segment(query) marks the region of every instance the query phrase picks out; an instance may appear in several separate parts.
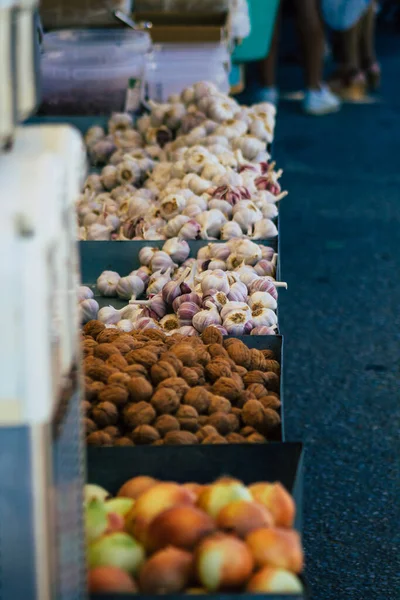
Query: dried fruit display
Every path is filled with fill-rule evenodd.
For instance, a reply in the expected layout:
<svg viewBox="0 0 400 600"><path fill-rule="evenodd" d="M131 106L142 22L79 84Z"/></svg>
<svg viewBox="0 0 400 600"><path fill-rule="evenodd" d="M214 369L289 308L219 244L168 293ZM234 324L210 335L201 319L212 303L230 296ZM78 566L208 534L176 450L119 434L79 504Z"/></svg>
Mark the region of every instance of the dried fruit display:
<svg viewBox="0 0 400 600"><path fill-rule="evenodd" d="M303 568L303 552L300 537L294 529L295 505L293 498L280 483L258 482L248 487L236 479L225 477L206 485L191 482L181 485L170 481L164 482L145 476L138 476L126 482L113 499L104 488L88 485L85 491L85 517L88 552L88 592L125 592L144 594L203 594L221 592L287 593L302 594L303 586L299 576Z"/></svg>
<svg viewBox="0 0 400 600"><path fill-rule="evenodd" d="M224 339L217 327L207 327L199 337L188 339L178 333L168 336L164 332L151 329L129 333L107 328L97 321L91 321L83 327L83 344L85 383L85 399L83 403L87 443L94 446L244 443L264 443L269 439L279 438L280 426L280 367L271 350L250 349L241 340L232 338Z"/></svg>

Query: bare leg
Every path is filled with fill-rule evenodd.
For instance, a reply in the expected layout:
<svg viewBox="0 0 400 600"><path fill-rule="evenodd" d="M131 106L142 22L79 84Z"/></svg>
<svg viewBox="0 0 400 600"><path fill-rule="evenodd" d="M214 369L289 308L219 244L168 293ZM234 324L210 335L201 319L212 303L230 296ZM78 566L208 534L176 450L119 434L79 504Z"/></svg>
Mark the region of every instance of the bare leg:
<svg viewBox="0 0 400 600"><path fill-rule="evenodd" d="M322 21L320 17L318 0L295 0L295 4L297 15L297 22L302 46L305 74L305 83L307 88L316 90L320 88L320 85L323 78L324 36L324 31Z"/></svg>
<svg viewBox="0 0 400 600"><path fill-rule="evenodd" d="M374 2L371 2L370 6L362 18L360 24L360 54L362 66L363 68L367 68L376 62L375 41L375 19L376 15Z"/></svg>
<svg viewBox="0 0 400 600"><path fill-rule="evenodd" d="M330 88L344 99L353 101L360 100L364 97L366 88L365 77L361 71L360 46L360 39L361 23L361 19L358 23L348 30L335 32L334 37L336 41L337 49L338 72L332 78L330 82Z"/></svg>
<svg viewBox="0 0 400 600"><path fill-rule="evenodd" d="M269 52L266 58L259 61L260 84L264 87L272 87L276 85L276 71L278 55L279 36L280 32L281 10L281 6L279 6Z"/></svg>

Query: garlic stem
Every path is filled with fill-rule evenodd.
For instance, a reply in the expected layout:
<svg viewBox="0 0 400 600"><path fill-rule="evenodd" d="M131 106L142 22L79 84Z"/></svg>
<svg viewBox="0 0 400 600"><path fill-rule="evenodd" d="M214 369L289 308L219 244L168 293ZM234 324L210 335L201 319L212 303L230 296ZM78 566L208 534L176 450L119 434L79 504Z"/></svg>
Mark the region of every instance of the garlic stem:
<svg viewBox="0 0 400 600"><path fill-rule="evenodd" d="M275 266L276 268L277 263L278 255L277 253L274 253L272 259L271 258L271 262L274 268Z"/></svg>
<svg viewBox="0 0 400 600"><path fill-rule="evenodd" d="M282 191L279 195L275 197L275 202L277 202L279 201L288 195L288 191Z"/></svg>
<svg viewBox="0 0 400 600"><path fill-rule="evenodd" d="M287 289L288 287L287 283L285 282L279 282L273 281L271 280L272 285L277 288L283 288Z"/></svg>

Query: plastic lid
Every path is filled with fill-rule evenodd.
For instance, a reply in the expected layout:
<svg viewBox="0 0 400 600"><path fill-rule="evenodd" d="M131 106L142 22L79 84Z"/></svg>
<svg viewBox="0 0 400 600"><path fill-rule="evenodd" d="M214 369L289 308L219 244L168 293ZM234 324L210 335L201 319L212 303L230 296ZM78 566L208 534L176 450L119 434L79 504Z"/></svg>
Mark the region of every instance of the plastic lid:
<svg viewBox="0 0 400 600"><path fill-rule="evenodd" d="M151 46L151 39L149 33L142 31L135 31L127 29L108 29L71 29L53 32L45 34L43 44L45 50L60 50L77 49L78 45L80 49L95 50L98 46L101 52L110 47L114 48L116 47L125 48L138 53L144 53L150 50Z"/></svg>

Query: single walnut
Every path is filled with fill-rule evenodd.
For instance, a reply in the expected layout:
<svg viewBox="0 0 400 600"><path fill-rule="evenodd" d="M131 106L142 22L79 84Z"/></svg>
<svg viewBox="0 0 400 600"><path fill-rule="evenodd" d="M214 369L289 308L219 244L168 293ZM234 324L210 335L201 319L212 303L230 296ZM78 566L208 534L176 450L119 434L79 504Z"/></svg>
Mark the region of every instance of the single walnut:
<svg viewBox="0 0 400 600"><path fill-rule="evenodd" d="M226 347L228 353L230 357L236 364L244 367L248 369L251 363L251 355L250 350L244 343L239 340L235 340L236 344L231 344Z"/></svg>
<svg viewBox="0 0 400 600"><path fill-rule="evenodd" d="M99 333L96 339L96 340L99 344L102 343L111 343L113 342L119 337L120 333L118 330L114 329L105 329Z"/></svg>
<svg viewBox="0 0 400 600"><path fill-rule="evenodd" d="M119 353L118 354L114 354L109 357L106 361L106 364L117 369L122 370L126 367L128 366L128 364L124 357Z"/></svg>
<svg viewBox="0 0 400 600"><path fill-rule="evenodd" d="M98 400L101 402L110 402L119 407L124 406L128 401L129 395L128 391L125 387L116 385L107 385L98 395Z"/></svg>
<svg viewBox="0 0 400 600"><path fill-rule="evenodd" d="M164 438L164 444L169 445L192 445L198 443L196 436L192 433L188 431L171 431L166 434Z"/></svg>
<svg viewBox="0 0 400 600"><path fill-rule="evenodd" d="M195 386L198 384L199 378L198 373L192 368L188 367L184 367L181 371L180 376L182 378L186 381L189 386Z"/></svg>
<svg viewBox="0 0 400 600"><path fill-rule="evenodd" d="M234 372L232 374L232 379L237 385L237 386L240 390L244 390L245 388L245 386L241 377L238 373Z"/></svg>
<svg viewBox="0 0 400 600"><path fill-rule="evenodd" d="M100 403L93 407L92 412L92 417L95 422L99 427L103 428L109 425L115 425L118 420L118 411L116 407L112 402L100 402Z"/></svg>
<svg viewBox="0 0 400 600"><path fill-rule="evenodd" d="M210 401L208 410L209 414L213 413L218 412L230 413L232 409L232 406L229 400L221 396L212 395Z"/></svg>
<svg viewBox="0 0 400 600"><path fill-rule="evenodd" d="M237 385L236 382L229 378L225 377L221 377L216 381L212 387L213 393L217 395L223 396L227 398L231 401L234 402L237 398L239 396L240 390Z"/></svg>
<svg viewBox="0 0 400 600"><path fill-rule="evenodd" d="M201 365L205 366L211 361L211 357L206 347L202 345L198 345L197 347L196 345L196 362Z"/></svg>
<svg viewBox="0 0 400 600"><path fill-rule="evenodd" d="M265 431L266 422L265 421L265 410L261 403L257 400L249 400L245 405L242 410L242 419L245 425L252 426L257 432L262 433Z"/></svg>
<svg viewBox="0 0 400 600"><path fill-rule="evenodd" d="M219 357L222 358L228 358L229 360L229 355L225 348L224 349L223 345L213 343L209 345L207 349L212 359Z"/></svg>
<svg viewBox="0 0 400 600"><path fill-rule="evenodd" d="M85 390L84 388L85 397L88 401L93 402L97 400L98 396L98 395L105 387L105 383L104 383L100 381L94 381L88 380L92 382L91 383L85 382Z"/></svg>
<svg viewBox="0 0 400 600"><path fill-rule="evenodd" d="M281 419L279 414L274 410L270 408L266 408L265 410L264 408L265 420L265 426L267 431L269 432L279 427L281 423Z"/></svg>
<svg viewBox="0 0 400 600"><path fill-rule="evenodd" d="M153 407L146 402L142 401L135 404L131 404L125 407L123 412L123 416L124 422L126 426L133 429L140 425L149 425L154 422L156 417L156 413Z"/></svg>
<svg viewBox="0 0 400 600"><path fill-rule="evenodd" d="M247 387L252 384L260 384L264 386L265 384L265 373L261 371L257 370L253 370L248 372L247 373L243 378L244 383Z"/></svg>
<svg viewBox="0 0 400 600"><path fill-rule="evenodd" d="M230 346L237 343L237 338L230 337L223 340L223 345L226 350L229 346Z"/></svg>
<svg viewBox="0 0 400 600"><path fill-rule="evenodd" d="M82 344L82 350L84 355L90 354L94 354L94 350L97 345L97 343L93 338L89 337L83 341Z"/></svg>
<svg viewBox="0 0 400 600"><path fill-rule="evenodd" d="M250 350L251 358L251 360L249 369L252 370L258 370L263 371L265 370L265 366L266 360L263 354L263 352L257 349L254 348Z"/></svg>
<svg viewBox="0 0 400 600"><path fill-rule="evenodd" d="M157 340L163 341L167 339L167 336L163 331L154 329L147 329L146 331L145 329L146 336L148 339Z"/></svg>
<svg viewBox="0 0 400 600"><path fill-rule="evenodd" d="M227 415L230 426L230 430L231 432L235 432L239 431L240 427L241 420L235 414L231 413Z"/></svg>
<svg viewBox="0 0 400 600"><path fill-rule="evenodd" d="M86 376L86 370L90 367L96 366L101 367L104 365L104 361L100 359L93 356L88 356L83 359L83 369Z"/></svg>
<svg viewBox="0 0 400 600"><path fill-rule="evenodd" d="M141 348L139 349L131 350L125 357L129 365L130 364L140 364L147 368L149 368L158 361L158 356L154 353L149 351L145 348Z"/></svg>
<svg viewBox="0 0 400 600"><path fill-rule="evenodd" d="M163 353L161 357L161 361L167 362L172 365L177 375L179 376L180 372L183 367L183 364L181 360L172 352L167 352Z"/></svg>
<svg viewBox="0 0 400 600"><path fill-rule="evenodd" d="M94 432L98 429L96 424L92 419L85 417L83 420L83 422L86 434L89 435Z"/></svg>
<svg viewBox="0 0 400 600"><path fill-rule="evenodd" d="M81 403L81 410L82 414L86 416L90 413L92 406L91 402L90 402L86 400L82 400Z"/></svg>
<svg viewBox="0 0 400 600"><path fill-rule="evenodd" d="M203 439L204 440L200 443L205 445L212 444L216 444L214 445L221 444L228 444L228 441L223 437L217 433L218 434L212 434Z"/></svg>
<svg viewBox="0 0 400 600"><path fill-rule="evenodd" d="M117 439L114 441L114 446L134 446L134 445L133 441L130 438L126 437L122 437Z"/></svg>
<svg viewBox="0 0 400 600"><path fill-rule="evenodd" d="M171 414L175 413L178 409L180 405L180 400L177 394L173 389L166 388L156 389L151 399L151 404L157 412L157 413L162 415L167 414Z"/></svg>
<svg viewBox="0 0 400 600"><path fill-rule="evenodd" d="M189 366L194 365L198 362L196 357L196 353L192 345L188 343L179 343L173 345L170 349L172 353L176 355L178 359L182 362L184 366Z"/></svg>
<svg viewBox="0 0 400 600"><path fill-rule="evenodd" d="M270 359L274 359L274 353L273 351L268 349L263 349L265 350L261 350L262 353L265 359L270 360Z"/></svg>
<svg viewBox="0 0 400 600"><path fill-rule="evenodd" d="M134 349L131 346L125 343L120 341L118 337L113 343L114 346L118 349L122 356L123 355L127 354L130 350ZM127 364L126 362L126 364L125 367Z"/></svg>
<svg viewBox="0 0 400 600"><path fill-rule="evenodd" d="M198 418L199 426L202 427L206 425L207 425L208 421L208 415L199 415L199 420Z"/></svg>
<svg viewBox="0 0 400 600"><path fill-rule="evenodd" d="M247 388L247 390L253 394L256 398L257 399L267 394L267 390L265 386L261 384L257 383L251 383Z"/></svg>
<svg viewBox="0 0 400 600"><path fill-rule="evenodd" d="M83 326L83 332L88 335L96 339L98 335L104 330L105 330L105 325L99 321L97 320L91 320Z"/></svg>
<svg viewBox="0 0 400 600"><path fill-rule="evenodd" d="M241 390L235 402L236 407L241 408L243 407L248 400L256 399L255 395L250 391L246 390Z"/></svg>
<svg viewBox="0 0 400 600"><path fill-rule="evenodd" d="M111 375L108 379L107 384L110 385L115 385L122 386L127 388L128 383L129 383L131 378L129 374L118 372L120 373L115 373Z"/></svg>
<svg viewBox="0 0 400 600"><path fill-rule="evenodd" d="M171 377L173 378L168 378L164 380L157 386L157 391L158 389L169 388L175 391L179 398L183 397L189 389L189 387L185 380L179 377Z"/></svg>
<svg viewBox="0 0 400 600"><path fill-rule="evenodd" d="M259 397L259 402L262 404L265 409L269 408L272 409L277 410L280 408L281 404L280 400L275 396L269 394L260 398Z"/></svg>
<svg viewBox="0 0 400 600"><path fill-rule="evenodd" d="M141 377L132 377L128 385L129 395L130 393L130 399L134 402L139 402L144 401L148 402L152 396L153 392L153 388L150 382L148 382L145 378Z"/></svg>
<svg viewBox="0 0 400 600"><path fill-rule="evenodd" d="M103 431L104 432L111 436L111 437L114 441L115 439L120 437L120 431L118 427L114 426L108 426L104 428Z"/></svg>
<svg viewBox="0 0 400 600"><path fill-rule="evenodd" d="M237 417L239 421L241 421L241 417L242 409L237 407L232 407L232 414L233 414Z"/></svg>
<svg viewBox="0 0 400 600"><path fill-rule="evenodd" d="M268 372L270 371L278 375L280 374L280 365L278 361L269 359L265 359L265 368L264 370Z"/></svg>
<svg viewBox="0 0 400 600"><path fill-rule="evenodd" d="M209 381L214 382L221 377L231 378L232 372L230 366L224 361L215 361L217 360L210 362L205 366L205 375Z"/></svg>
<svg viewBox="0 0 400 600"><path fill-rule="evenodd" d="M261 434L257 432L255 433L253 433L246 438L246 441L249 443L266 443L267 441L267 439Z"/></svg>
<svg viewBox="0 0 400 600"><path fill-rule="evenodd" d="M86 441L87 445L92 446L112 446L113 441L110 435L102 431L96 431L87 436Z"/></svg>
<svg viewBox="0 0 400 600"><path fill-rule="evenodd" d="M235 444L246 443L247 441L247 439L241 435L233 432L234 433L229 433L226 437L227 442Z"/></svg>
<svg viewBox="0 0 400 600"><path fill-rule="evenodd" d="M117 372L117 370L103 363L103 366L92 365L88 366L85 371L87 376L96 381L100 381L106 383L108 379L113 373Z"/></svg>
<svg viewBox="0 0 400 600"><path fill-rule="evenodd" d="M246 368L239 365L236 365L235 370L236 373L243 379L243 378L248 372Z"/></svg>
<svg viewBox="0 0 400 600"><path fill-rule="evenodd" d="M198 418L198 414L195 408L191 406L185 405L181 405L176 413L176 417L180 424L181 429L193 432L196 432L199 428Z"/></svg>
<svg viewBox="0 0 400 600"><path fill-rule="evenodd" d="M135 341L133 337L128 333L124 333L120 332L120 334L116 341L114 342L117 346L118 348L119 344L123 344L129 346L130 350L135 348Z"/></svg>
<svg viewBox="0 0 400 600"><path fill-rule="evenodd" d="M154 427L147 425L141 425L136 427L132 433L132 439L135 444L140 445L151 444L161 438L158 432Z"/></svg>
<svg viewBox="0 0 400 600"><path fill-rule="evenodd" d="M250 435L254 433L257 433L254 427L248 426L244 426L240 431L240 433L242 436L247 438Z"/></svg>
<svg viewBox="0 0 400 600"><path fill-rule="evenodd" d="M157 363L152 366L150 371L151 379L154 385L158 385L162 381L168 378L173 377L177 377L177 374L174 368L169 362L161 360L161 361Z"/></svg>
<svg viewBox="0 0 400 600"><path fill-rule="evenodd" d="M202 387L198 386L190 389L186 392L183 399L183 403L190 406L194 407L199 415L207 413L209 405L210 399L210 395L208 391Z"/></svg>
<svg viewBox="0 0 400 600"><path fill-rule="evenodd" d="M225 435L232 432L231 423L229 417L226 413L220 412L215 412L210 415L208 420L208 424L213 426L221 435Z"/></svg>
<svg viewBox="0 0 400 600"><path fill-rule="evenodd" d="M126 373L131 377L137 377L141 376L147 378L147 370L143 365L135 364L131 364L133 365L129 365L123 369L124 373Z"/></svg>
<svg viewBox="0 0 400 600"><path fill-rule="evenodd" d="M165 343L170 346L174 345L183 341L185 341L185 336L180 333L175 333L171 335L170 335L168 339L165 340Z"/></svg>
<svg viewBox="0 0 400 600"><path fill-rule="evenodd" d="M190 368L195 371L197 371L196 372L198 376L198 384L196 385L200 385L200 386L205 384L205 378L204 373L205 375L204 367L201 365L195 365Z"/></svg>
<svg viewBox="0 0 400 600"><path fill-rule="evenodd" d="M265 385L267 389L277 393L280 391L280 379L278 375L276 373L272 372L268 372L264 374L265 376Z"/></svg>
<svg viewBox="0 0 400 600"><path fill-rule="evenodd" d="M179 421L173 416L169 414L163 414L158 417L154 425L162 437L164 437L168 432L173 431L180 431L180 426Z"/></svg>
<svg viewBox="0 0 400 600"><path fill-rule="evenodd" d="M111 343L98 343L94 351L94 356L95 356L105 361L108 357L114 354L120 354L119 350Z"/></svg>
<svg viewBox="0 0 400 600"><path fill-rule="evenodd" d="M216 344L221 345L223 341L223 336L221 332L217 328L213 326L209 326L202 332L201 336L200 336L204 344L208 345L209 344Z"/></svg>
<svg viewBox="0 0 400 600"><path fill-rule="evenodd" d="M197 431L196 436L200 443L207 437L211 435L218 434L217 430L211 425L204 425L206 426L202 427Z"/></svg>

